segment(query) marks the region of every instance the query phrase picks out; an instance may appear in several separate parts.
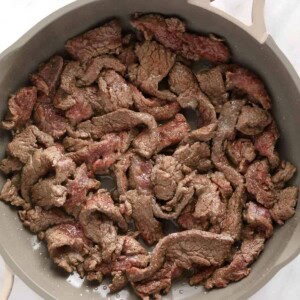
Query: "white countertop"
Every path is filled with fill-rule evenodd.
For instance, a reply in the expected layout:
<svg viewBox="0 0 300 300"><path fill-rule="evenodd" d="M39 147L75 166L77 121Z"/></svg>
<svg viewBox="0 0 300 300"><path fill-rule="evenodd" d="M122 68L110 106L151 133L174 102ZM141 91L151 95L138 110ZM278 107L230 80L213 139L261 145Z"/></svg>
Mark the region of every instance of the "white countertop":
<svg viewBox="0 0 300 300"><path fill-rule="evenodd" d="M0 53L13 43L28 30L38 22L49 14L63 6L73 2L73 0L10 0L6 1L2 0L0 4ZM268 31L282 50L300 75L300 0L267 0L266 9L266 20ZM296 300L300 299L300 256L299 256L277 273L272 280L254 295L250 300L280 300L284 299L291 300ZM215 5L249 24L250 20L250 11L252 0L215 0ZM15 278L13 289L9 300L40 300L41 298L27 287L19 278ZM4 262L0 257L0 291L2 287L4 276Z"/></svg>

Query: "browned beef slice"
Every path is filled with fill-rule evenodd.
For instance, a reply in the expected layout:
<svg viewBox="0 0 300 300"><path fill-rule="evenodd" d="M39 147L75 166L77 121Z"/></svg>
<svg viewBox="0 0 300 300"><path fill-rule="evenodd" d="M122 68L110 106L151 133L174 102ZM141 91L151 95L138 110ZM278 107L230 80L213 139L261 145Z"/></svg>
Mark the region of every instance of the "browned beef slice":
<svg viewBox="0 0 300 300"><path fill-rule="evenodd" d="M130 190L123 195L120 199L128 204L129 204L131 212L130 214L135 223L135 225L140 234L143 239L148 245L152 245L160 240L163 236L162 228L161 223L154 218L152 208L152 195L139 194L137 190Z"/></svg>
<svg viewBox="0 0 300 300"><path fill-rule="evenodd" d="M154 117L157 121L167 120L172 118L180 111L180 107L178 103L177 102L173 102L167 103L165 101L158 98L147 99L143 95L135 86L131 86L132 95L134 102L135 107L141 112L148 113Z"/></svg>
<svg viewBox="0 0 300 300"><path fill-rule="evenodd" d="M265 238L258 235L252 238L248 239L244 239L240 250L235 254L231 263L226 266L216 270L210 278L206 281L205 286L206 289L211 289L215 287L225 287L231 282L238 281L247 276L248 276L251 270L248 266L251 265L261 252L264 247Z"/></svg>
<svg viewBox="0 0 300 300"><path fill-rule="evenodd" d="M249 135L255 135L259 134L263 131L266 126L270 124L272 120L270 114L266 111L258 107L253 107L247 105L243 107L236 126L237 129L244 134Z"/></svg>
<svg viewBox="0 0 300 300"><path fill-rule="evenodd" d="M256 155L255 149L253 144L250 139L245 139L241 138L227 143L226 152L232 162L237 168L238 172L245 173L250 163L255 159Z"/></svg>
<svg viewBox="0 0 300 300"><path fill-rule="evenodd" d="M222 69L220 67L216 67L202 72L196 74L196 76L200 85L201 90L208 96L215 108L217 112L220 112L222 107L224 103L226 103L228 99L228 95L226 91L225 85L222 73Z"/></svg>
<svg viewBox="0 0 300 300"><path fill-rule="evenodd" d="M159 82L165 77L166 77L173 65L175 61L175 54L156 42L145 41L143 44L136 46L135 52L138 58L139 64L130 66L128 73L130 80L135 84L143 91L153 96L157 97L161 99L170 100L174 100L176 99L175 95L168 90L159 90L158 87Z"/></svg>
<svg viewBox="0 0 300 300"><path fill-rule="evenodd" d="M33 108L37 100L37 89L34 87L26 87L19 90L16 94L11 96L8 101L8 112L6 116L4 121L2 121L2 125L4 129L10 130L16 128L21 127L26 124L26 122L30 119Z"/></svg>
<svg viewBox="0 0 300 300"><path fill-rule="evenodd" d="M179 182L184 178L183 165L177 161L174 157L170 156L160 155L156 157L155 165L152 170L151 175L151 179L154 189L154 194L158 199L167 201L171 200L174 196Z"/></svg>
<svg viewBox="0 0 300 300"><path fill-rule="evenodd" d="M133 189L137 189L138 192L142 194L147 193L152 193L153 185L150 178L153 166L152 162L146 160L138 155L133 155L131 159L131 163L129 167L129 187Z"/></svg>
<svg viewBox="0 0 300 300"><path fill-rule="evenodd" d="M246 204L246 209L244 212L244 218L247 222L248 223L250 228L254 229L259 232L263 233L266 238L268 238L272 236L273 232L273 228L271 215L269 211L269 210L262 206L251 201Z"/></svg>
<svg viewBox="0 0 300 300"><path fill-rule="evenodd" d="M113 70L108 70L101 72L98 82L99 89L98 93L101 100L101 105L104 112L107 113L117 110L121 108L129 108L133 105L132 92L130 86L126 82L122 76Z"/></svg>
<svg viewBox="0 0 300 300"><path fill-rule="evenodd" d="M185 136L189 132L190 128L185 118L182 114L177 114L174 119L160 126L155 130L151 131L145 130L139 134L135 140L133 141L133 145L137 152L147 158L151 157L154 153L158 153L165 148L169 146L174 145L180 142Z"/></svg>
<svg viewBox="0 0 300 300"><path fill-rule="evenodd" d="M87 166L83 164L76 169L74 175L74 179L69 179L66 186L67 192L67 198L64 204L64 209L70 214L78 218L80 211L86 200L87 195L89 191L98 189L100 186L100 182L97 180L89 176Z"/></svg>
<svg viewBox="0 0 300 300"><path fill-rule="evenodd" d="M261 155L267 157L270 164L272 168L274 168L278 166L280 162L280 159L278 154L275 148L276 143L279 137L279 133L276 125L275 122L272 122L263 133L255 138L255 148L259 153Z"/></svg>
<svg viewBox="0 0 300 300"><path fill-rule="evenodd" d="M79 218L82 225L84 229L86 236L101 246L103 258L106 261L110 261L117 246L117 229L115 228L113 223L116 223L123 231L127 231L127 224L125 220L121 214L119 208L115 206L112 199L110 195L107 191L103 190L98 190L96 194L91 194L88 198L80 213Z"/></svg>
<svg viewBox="0 0 300 300"><path fill-rule="evenodd" d="M177 18L165 18L156 14L147 14L149 15L138 16L131 21L132 26L143 32L146 39L148 40L154 38L166 47L188 59L195 60L205 59L214 62L226 62L230 57L230 53L228 48L221 40L214 37L213 36L209 37L186 33L185 24Z"/></svg>
<svg viewBox="0 0 300 300"><path fill-rule="evenodd" d="M22 171L21 180L21 193L25 200L29 200L32 187L38 182L40 178L47 174L50 171L55 171L55 180L58 184L66 181L69 176L73 173L75 169L75 165L73 161L62 154L60 149L56 146L52 146L44 150L40 149L36 150L29 158L27 162Z"/></svg>
<svg viewBox="0 0 300 300"><path fill-rule="evenodd" d="M227 199L232 196L233 190L230 183L225 177L225 175L221 172L213 172L210 177L211 181L217 185L219 190L221 194L224 199Z"/></svg>
<svg viewBox="0 0 300 300"><path fill-rule="evenodd" d="M207 267L199 268L193 276L189 279L189 283L191 286L196 285L203 284L213 273L217 268L216 266L209 266L211 267Z"/></svg>
<svg viewBox="0 0 300 300"><path fill-rule="evenodd" d="M104 55L103 56L99 56L89 61L84 72L80 78L78 82L81 85L90 85L96 81L100 74L102 69L110 69L114 70L122 75L124 75L126 68L119 60L112 56Z"/></svg>
<svg viewBox="0 0 300 300"><path fill-rule="evenodd" d="M204 143L197 142L191 145L183 145L178 147L174 153L173 156L176 160L190 168L199 170L201 172L205 172L209 171L212 167L212 164L210 158L210 148L208 144Z"/></svg>
<svg viewBox="0 0 300 300"><path fill-rule="evenodd" d="M229 180L234 186L238 186L243 184L243 178L229 163L226 157L225 152L225 144L227 140L233 140L235 137L235 127L238 117L245 102L240 100L230 101L224 104L219 117L218 122L218 127L213 141L211 158L215 166L219 171L223 172L227 180Z"/></svg>
<svg viewBox="0 0 300 300"><path fill-rule="evenodd" d="M137 63L138 60L134 50L133 45L131 45L122 49L120 55L119 53L118 58L121 62L123 64L127 67L128 67L136 63Z"/></svg>
<svg viewBox="0 0 300 300"><path fill-rule="evenodd" d="M58 109L54 107L50 99L44 97L39 99L35 106L34 111L34 122L40 130L44 131L52 136L56 139L60 138L65 133L67 128L69 125L66 118L63 116L63 112Z"/></svg>
<svg viewBox="0 0 300 300"><path fill-rule="evenodd" d="M212 123L212 124L205 126L199 128L192 131L188 134L186 136L182 141L181 143L184 144L192 144L198 141L201 142L208 142L215 137L217 125L216 123Z"/></svg>
<svg viewBox="0 0 300 300"><path fill-rule="evenodd" d="M61 224L73 222L73 218L67 215L61 210L57 208L53 208L48 210L43 210L40 206L36 206L33 209L20 211L19 214L21 220L24 226L29 228L30 232L37 233L41 231L44 231L50 227Z"/></svg>
<svg viewBox="0 0 300 300"><path fill-rule="evenodd" d="M7 175L11 173L22 170L23 164L18 158L10 157L6 157L0 161L0 171Z"/></svg>
<svg viewBox="0 0 300 300"><path fill-rule="evenodd" d="M257 201L258 202L267 208L272 207L276 201L275 193L274 190L274 186L271 180L271 177L269 173L269 166L266 160L261 161L256 161L250 165L245 175L247 191L253 195L254 195Z"/></svg>
<svg viewBox="0 0 300 300"><path fill-rule="evenodd" d="M39 91L41 91L48 96L49 95L54 93L52 92L55 92L59 79L60 75L62 71L64 62L62 57L60 56L53 56L49 61L45 63L40 66L38 72L32 75L31 76L30 78L32 82L36 87Z"/></svg>
<svg viewBox="0 0 300 300"><path fill-rule="evenodd" d="M155 119L151 115L144 113L136 112L126 109L119 109L119 110L103 115L104 116L95 117L88 121L83 122L78 125L78 130L91 135L94 139L100 138L104 135L111 132L117 132L130 129L135 127L139 125L146 125L152 132L157 126Z"/></svg>
<svg viewBox="0 0 300 300"><path fill-rule="evenodd" d="M216 112L214 107L211 103L207 97L200 89L196 78L191 69L183 64L177 62L172 69L169 75L169 79L170 89L175 92L178 96L177 101L183 108L189 107L194 108L198 107L201 119L201 125L206 126L212 123L216 123Z"/></svg>
<svg viewBox="0 0 300 300"><path fill-rule="evenodd" d="M242 185L236 188L236 189L229 200L227 206L227 210L223 221L221 225L222 229L222 233L227 233L235 240L239 240L240 238L242 228L243 224L242 217L242 212L245 204L246 196L245 191L245 187Z"/></svg>
<svg viewBox="0 0 300 300"><path fill-rule="evenodd" d="M284 220L285 221L291 218L295 213L295 208L297 203L298 197L298 188L296 187L288 187L284 189L277 192L276 191L276 195L277 201L273 207L270 211L273 220L279 224L284 224Z"/></svg>
<svg viewBox="0 0 300 300"><path fill-rule="evenodd" d="M75 152L82 149L83 148L91 144L93 142L90 140L86 140L78 138L74 138L69 136L66 136L63 141L63 145L66 151L69 152Z"/></svg>
<svg viewBox="0 0 300 300"><path fill-rule="evenodd" d="M0 199L14 206L21 207L24 209L28 209L30 208L30 204L29 202L24 200L19 194L20 186L20 175L16 173L11 179L7 179L2 188L0 195Z"/></svg>
<svg viewBox="0 0 300 300"><path fill-rule="evenodd" d="M271 100L261 79L256 75L248 70L241 67L237 67L232 70L226 73L226 90L238 90L248 95L249 99L253 102L261 105L265 109L271 109Z"/></svg>
<svg viewBox="0 0 300 300"><path fill-rule="evenodd" d="M294 175L296 171L296 167L289 162L285 161L282 161L279 168L276 172L272 177L272 181L276 187L283 188L286 182L288 182Z"/></svg>
<svg viewBox="0 0 300 300"><path fill-rule="evenodd" d="M22 163L26 163L28 159L34 152L37 149L42 145L46 147L50 147L50 146L54 145L53 137L39 130L36 126L31 125L26 127L23 131L16 135L13 140L9 143L7 147L8 149L8 153L12 156L19 159Z"/></svg>
<svg viewBox="0 0 300 300"><path fill-rule="evenodd" d="M76 267L84 261L84 257L89 253L92 243L86 238L80 225L76 224L62 224L51 228L47 230L45 234L45 238L50 256L53 260L55 264L62 268L67 272L70 273L76 270Z"/></svg>
<svg viewBox="0 0 300 300"><path fill-rule="evenodd" d="M122 44L121 27L118 21L113 20L101 26L69 40L65 45L65 49L71 54L71 56L78 60L82 61L86 61L94 57L104 54L111 53L115 53Z"/></svg>
<svg viewBox="0 0 300 300"><path fill-rule="evenodd" d="M177 266L184 269L190 269L193 264L202 266L221 265L229 254L233 241L229 236L210 233L197 230L189 230L187 231L171 234L161 239L154 249L151 257L149 266L143 269L132 268L127 271L127 275L130 281L135 282L147 279L154 275L163 265L163 264L167 259L176 263Z"/></svg>

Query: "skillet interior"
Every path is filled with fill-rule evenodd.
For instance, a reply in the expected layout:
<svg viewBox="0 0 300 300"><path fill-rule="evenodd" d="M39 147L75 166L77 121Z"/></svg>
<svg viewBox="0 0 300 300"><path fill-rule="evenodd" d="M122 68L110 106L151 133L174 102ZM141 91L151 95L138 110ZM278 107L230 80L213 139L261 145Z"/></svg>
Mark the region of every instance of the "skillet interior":
<svg viewBox="0 0 300 300"><path fill-rule="evenodd" d="M235 61L241 62L262 76L268 87L273 100L273 112L281 130L280 151L284 158L291 161L300 169L300 139L298 139L298 128L300 128L300 98L299 85L294 82L291 74L278 57L278 51L270 38L262 45L236 25L225 19L202 8L190 5L184 0L153 0L149 1L131 0L112 0L88 1L84 0L71 5L47 19L54 21L44 27L47 21L32 29L37 33L28 40L25 36L21 41L22 47L7 53L0 61L0 118L2 119L6 110L6 103L8 95L26 83L28 74L34 71L40 62L45 60L55 53L62 51L63 44L68 38L97 25L113 17L121 18L124 26L128 27L129 15L135 12L158 12L171 15L177 15L186 20L189 29L199 32L216 32L225 38L231 47ZM87 296L91 299L106 299L107 290L102 286L97 289L88 287L77 278L73 276L68 277L64 274L57 271L48 258L44 248L36 242L36 238L23 228L14 209L0 202L0 241L3 257L10 265L15 273L46 299L82 299ZM299 205L295 216L285 226L277 230L272 238L267 242L266 249L255 264L250 276L238 283L231 284L225 289L215 290L205 294L201 287L195 288L181 282L175 284L166 299L220 299L244 299L252 294L277 272L280 266L299 252L297 237L300 233ZM0 157L3 157L9 136L4 131L0 131ZM129 289L109 298L110 299L134 299ZM300 179L298 174L293 183L299 186ZM0 187L2 187L4 180L3 176L0 180ZM59 16L66 11L63 17Z"/></svg>

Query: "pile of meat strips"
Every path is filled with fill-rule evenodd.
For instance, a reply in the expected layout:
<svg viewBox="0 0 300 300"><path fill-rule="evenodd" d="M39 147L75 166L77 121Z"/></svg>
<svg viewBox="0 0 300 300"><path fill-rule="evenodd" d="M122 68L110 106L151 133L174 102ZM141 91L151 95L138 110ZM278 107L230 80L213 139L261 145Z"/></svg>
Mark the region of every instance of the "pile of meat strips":
<svg viewBox="0 0 300 300"><path fill-rule="evenodd" d="M115 19L66 42L66 57L55 56L41 66L30 78L32 85L21 89L8 99L8 113L1 126L12 132L13 138L7 147L7 157L1 161L1 170L8 178L1 192L1 199L19 209L18 213L25 227L46 242L49 254L54 263L69 273L76 271L88 280L101 282L104 277L111 278L110 292L119 291L129 283L142 299L159 298L170 290L172 281L185 273L191 285L203 284L206 289L224 287L247 276L251 271L250 266L263 250L265 242L272 236L274 224L282 224L294 215L298 192L298 188L285 186L297 169L290 163L281 159L274 147L280 135L271 113L271 100L262 81L250 71L236 64L229 64L230 52L224 41L214 35L202 36L186 32L185 24L177 18L168 18L158 15L135 15L130 23L139 33L123 35L119 22ZM112 176L116 187L110 190L100 187L105 176ZM208 61L210 67L194 73L192 69L196 61ZM192 113L197 118L196 127L185 117ZM166 234L171 223L176 233ZM145 244L154 247L150 253L145 249Z"/></svg>

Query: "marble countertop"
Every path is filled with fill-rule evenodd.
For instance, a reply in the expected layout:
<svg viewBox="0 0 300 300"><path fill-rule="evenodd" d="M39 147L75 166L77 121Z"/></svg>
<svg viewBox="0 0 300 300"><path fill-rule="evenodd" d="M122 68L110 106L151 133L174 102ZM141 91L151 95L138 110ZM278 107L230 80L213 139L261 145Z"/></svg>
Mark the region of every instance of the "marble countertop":
<svg viewBox="0 0 300 300"><path fill-rule="evenodd" d="M57 9L74 1L74 0L11 0L0 2L0 53L8 47L33 26L42 19ZM291 62L300 76L300 0L266 0L266 22L268 31ZM300 255L277 273L264 287L251 297L251 300L280 300L284 299L293 300L298 300L300 296ZM228 12L246 23L250 23L251 8L252 0L215 0L214 5ZM15 300L26 299L37 300L43 299L25 285L18 277L15 277L13 288L9 300ZM0 292L3 286L5 265L0 256Z"/></svg>

